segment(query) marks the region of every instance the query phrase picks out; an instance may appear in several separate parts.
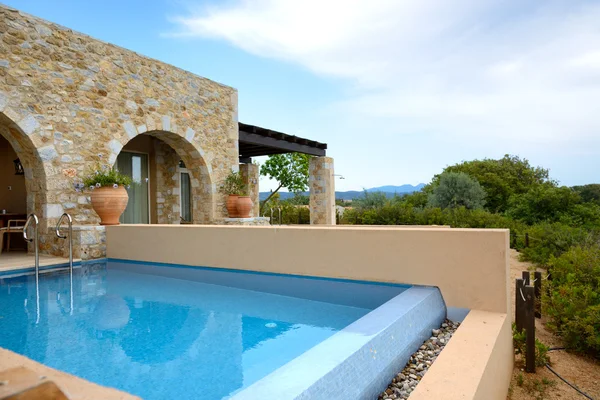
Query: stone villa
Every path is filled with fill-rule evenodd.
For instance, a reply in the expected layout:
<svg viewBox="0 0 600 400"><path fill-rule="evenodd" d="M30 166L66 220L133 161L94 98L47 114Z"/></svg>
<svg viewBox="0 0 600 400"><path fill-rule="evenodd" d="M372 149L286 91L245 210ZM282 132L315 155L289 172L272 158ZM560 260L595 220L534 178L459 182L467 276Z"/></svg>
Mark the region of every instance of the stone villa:
<svg viewBox="0 0 600 400"><path fill-rule="evenodd" d="M296 151L314 155L311 162L311 224L335 224L333 160L324 156L327 145L238 122L238 101L235 89L13 9L0 5L0 208L11 214L36 213L40 218L40 250L45 254L65 255L64 244L57 244L53 230L58 219L65 211L74 218L75 256L83 258L102 257L105 251L104 230L90 204L89 194L76 188L87 170L96 165L117 166L140 184L130 191L130 203L123 217L123 223L177 224L181 222L200 224L226 224L225 196L219 192L220 184L230 171L239 169L249 184L255 205L254 216L258 213L258 169L250 157Z"/></svg>

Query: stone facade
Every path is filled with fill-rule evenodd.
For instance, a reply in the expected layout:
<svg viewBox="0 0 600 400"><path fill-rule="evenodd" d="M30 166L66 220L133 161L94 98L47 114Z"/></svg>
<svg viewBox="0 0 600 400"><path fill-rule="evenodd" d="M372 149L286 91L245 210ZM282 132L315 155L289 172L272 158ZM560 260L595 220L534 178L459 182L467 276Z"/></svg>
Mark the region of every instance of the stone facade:
<svg viewBox="0 0 600 400"><path fill-rule="evenodd" d="M25 168L28 212L36 212L40 218L40 233L44 237L41 247L43 252L57 254L59 245L51 237L53 227L63 212L70 212L77 226L97 225L99 219L90 206L89 193L76 192L74 184L95 164L112 166L125 145L138 135L152 135L169 146L156 150L171 161L182 159L190 172L193 198L193 223L213 223L226 217L225 196L217 191L219 184L231 170L238 167L237 90L163 63L4 6L0 6L0 134L10 142ZM155 186L157 199L162 203L159 223L177 223L179 219L179 190L173 179L177 171L169 169L156 175L166 183L164 187Z"/></svg>
<svg viewBox="0 0 600 400"><path fill-rule="evenodd" d="M260 202L259 195L259 166L255 164L246 163L244 164L240 164L240 173L244 182L248 187L248 194L253 202L252 217L259 217Z"/></svg>
<svg viewBox="0 0 600 400"><path fill-rule="evenodd" d="M155 141L156 173L156 178L153 187L156 197L156 209L157 223L162 224L178 224L180 220L180 198L179 157L177 153L169 146L165 143L160 141Z"/></svg>
<svg viewBox="0 0 600 400"><path fill-rule="evenodd" d="M311 224L315 224L336 225L335 195L335 183L333 158L327 157L311 157L309 166L310 206L310 220Z"/></svg>

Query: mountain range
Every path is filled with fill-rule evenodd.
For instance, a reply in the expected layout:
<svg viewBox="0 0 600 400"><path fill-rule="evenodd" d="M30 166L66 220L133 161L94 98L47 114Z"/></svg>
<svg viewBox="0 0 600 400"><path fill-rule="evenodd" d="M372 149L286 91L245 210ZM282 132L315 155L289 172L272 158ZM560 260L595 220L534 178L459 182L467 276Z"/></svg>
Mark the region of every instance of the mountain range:
<svg viewBox="0 0 600 400"><path fill-rule="evenodd" d="M420 190L425 186L424 182L417 185L404 184L399 186L389 185L365 189L368 192L382 192L388 197L392 197L397 194L406 194L415 192ZM362 196L364 191L336 191L336 199L347 200L351 200ZM294 196L294 194L289 192L279 192L281 200L285 200ZM270 192L260 192L260 200L264 200L269 196ZM303 195L309 195L309 192L302 192Z"/></svg>

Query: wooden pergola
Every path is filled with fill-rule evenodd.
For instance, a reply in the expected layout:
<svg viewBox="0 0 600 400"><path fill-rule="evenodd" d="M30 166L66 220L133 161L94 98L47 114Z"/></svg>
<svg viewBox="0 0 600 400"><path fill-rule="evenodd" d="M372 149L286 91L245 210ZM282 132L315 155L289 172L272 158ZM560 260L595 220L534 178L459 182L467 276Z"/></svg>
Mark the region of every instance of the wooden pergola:
<svg viewBox="0 0 600 400"><path fill-rule="evenodd" d="M326 156L327 144L283 133L252 125L246 124L239 122L239 159L240 163L252 163L252 157L295 152L307 154L315 156Z"/></svg>

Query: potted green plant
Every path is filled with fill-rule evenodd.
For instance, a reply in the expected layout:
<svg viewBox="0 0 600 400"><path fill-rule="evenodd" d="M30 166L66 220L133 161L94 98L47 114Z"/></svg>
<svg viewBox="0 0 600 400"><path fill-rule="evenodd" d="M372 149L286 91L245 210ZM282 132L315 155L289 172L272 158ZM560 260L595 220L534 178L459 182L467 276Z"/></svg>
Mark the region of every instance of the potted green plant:
<svg viewBox="0 0 600 400"><path fill-rule="evenodd" d="M91 189L91 201L93 209L97 213L101 220L100 225L119 225L119 218L126 208L128 201L128 195L126 189L131 183L131 178L119 172L116 168L104 167L97 166L90 171L90 172L83 181L84 187Z"/></svg>
<svg viewBox="0 0 600 400"><path fill-rule="evenodd" d="M225 180L222 186L222 191L229 196L228 197L226 204L227 211L230 218L238 218L242 217L238 210L238 203L242 197L242 211L244 211L247 205L247 201L250 200L250 204L252 203L250 199L247 195L247 186L244 182L240 173L232 171ZM247 200L243 199L247 196Z"/></svg>

